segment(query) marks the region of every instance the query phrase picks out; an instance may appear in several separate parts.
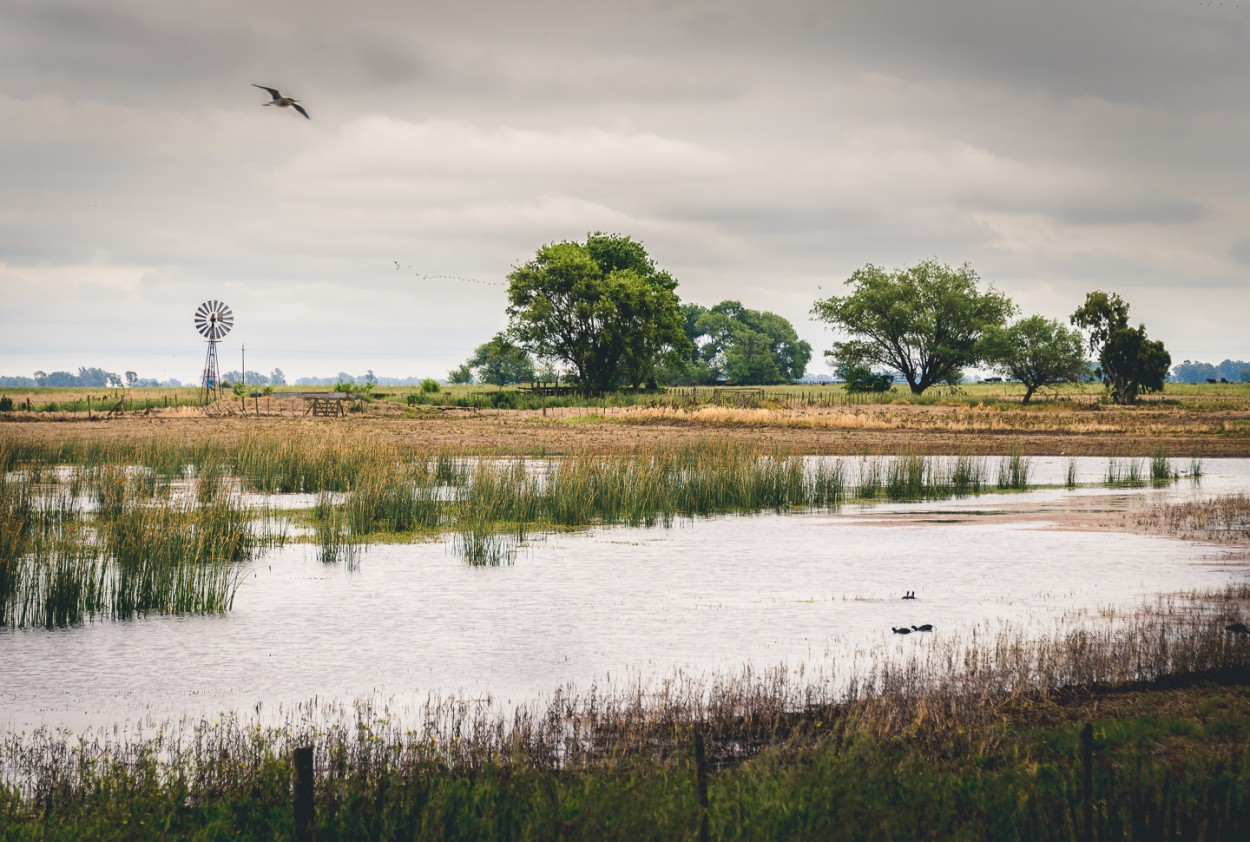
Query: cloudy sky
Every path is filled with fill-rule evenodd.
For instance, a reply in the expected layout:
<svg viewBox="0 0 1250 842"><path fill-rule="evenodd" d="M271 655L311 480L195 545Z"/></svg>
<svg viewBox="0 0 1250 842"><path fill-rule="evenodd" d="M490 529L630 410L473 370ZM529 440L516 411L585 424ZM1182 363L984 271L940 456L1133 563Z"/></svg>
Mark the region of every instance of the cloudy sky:
<svg viewBox="0 0 1250 842"><path fill-rule="evenodd" d="M807 312L865 262L893 268L929 257L974 268L1027 312L1065 319L1092 288L1119 292L1178 361L1250 358L1250 4L1155 0L610 0L365 0L355 1L4 0L0 43L0 375L91 366L196 382L205 351L191 320L197 304L211 297L229 302L237 324L222 346L223 367L236 368L244 344L249 370L283 369L289 378L371 370L382 376L442 376L505 323L505 275L542 245L599 230L632 235L679 281L682 300L710 305L727 298L784 315L820 351L833 336ZM267 97L254 82L300 97L312 118L261 105ZM828 370L819 352L809 369Z"/></svg>

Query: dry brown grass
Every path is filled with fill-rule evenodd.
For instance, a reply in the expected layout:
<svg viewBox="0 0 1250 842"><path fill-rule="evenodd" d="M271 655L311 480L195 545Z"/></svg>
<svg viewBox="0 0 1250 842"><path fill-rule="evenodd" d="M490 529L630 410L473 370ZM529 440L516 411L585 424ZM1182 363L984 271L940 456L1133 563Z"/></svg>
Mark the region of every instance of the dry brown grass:
<svg viewBox="0 0 1250 842"><path fill-rule="evenodd" d="M592 449L609 453L649 446L682 444L714 437L796 453L857 455L908 452L936 454L984 454L1149 455L1159 450L1168 456L1250 457L1250 408L1235 404L1229 409L1197 410L1180 406L1151 404L1128 408L1049 404L1027 409L972 406L921 406L901 404L795 409L739 409L712 407L690 410L645 407L602 410L564 408L543 414L535 411L461 410L407 413L389 404L390 415L352 414L342 418L316 419L291 413L282 417L231 416L209 418L191 410L155 410L150 414L103 420L10 417L0 424L0 437L20 441L144 441L157 434L193 441L208 439L228 441L259 436L320 439L327 436L368 437L416 451L479 454L553 455Z"/></svg>
<svg viewBox="0 0 1250 842"><path fill-rule="evenodd" d="M1165 534L1187 539L1229 544L1250 545L1250 498L1242 494L1222 496L1211 500L1163 504L1137 510L1132 514L1132 521L1137 531Z"/></svg>

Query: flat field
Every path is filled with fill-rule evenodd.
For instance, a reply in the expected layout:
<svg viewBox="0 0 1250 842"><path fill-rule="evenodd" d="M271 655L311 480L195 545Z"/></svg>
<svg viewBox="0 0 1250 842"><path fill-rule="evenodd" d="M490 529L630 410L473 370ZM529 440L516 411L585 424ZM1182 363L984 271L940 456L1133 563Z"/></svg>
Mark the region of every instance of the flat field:
<svg viewBox="0 0 1250 842"><path fill-rule="evenodd" d="M1126 408L1101 402L1094 395L1075 393L1022 406L1017 397L982 392L922 400L839 403L835 390L765 391L766 399L757 406L728 406L717 403L683 403L660 398L640 399L630 405L552 405L545 409L499 409L449 404L411 406L394 398L350 403L344 416L313 419L300 399L223 400L207 408L178 406L154 392L123 413L109 416L96 411L17 411L0 414L0 437L21 440L129 441L146 439L156 432L191 439L302 435L306 432L377 436L414 451L515 455L554 455L587 449L614 452L657 444L673 445L715 436L787 452L836 455L915 453L989 455L1012 453L1031 455L1145 456L1160 452L1169 456L1250 457L1250 386L1214 386L1157 396ZM489 396L494 390L477 389L463 394ZM45 407L56 396L45 394Z"/></svg>

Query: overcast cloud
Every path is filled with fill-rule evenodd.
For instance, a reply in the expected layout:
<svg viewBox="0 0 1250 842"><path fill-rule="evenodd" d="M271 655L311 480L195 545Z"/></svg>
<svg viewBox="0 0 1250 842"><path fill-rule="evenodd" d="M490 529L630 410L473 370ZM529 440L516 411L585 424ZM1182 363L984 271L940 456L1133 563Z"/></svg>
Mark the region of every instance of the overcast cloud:
<svg viewBox="0 0 1250 842"><path fill-rule="evenodd" d="M1065 319L1092 288L1119 292L1176 360L1247 358L1250 254L1250 7L1171 0L1052 1L598 0L526 2L155 2L148 0L6 0L0 20L0 375L93 366L195 382L204 353L190 316L205 298L228 301L237 322L221 349L224 367L235 368L245 343L249 370L284 369L289 378L371 370L386 376L442 376L505 324L505 275L542 245L599 230L633 235L679 280L682 300L709 305L728 298L785 315L819 351L810 369L821 372L832 335L807 312L864 263L898 267L929 257L973 267L1028 312ZM313 119L261 106L267 95L249 83L273 86L301 99Z"/></svg>

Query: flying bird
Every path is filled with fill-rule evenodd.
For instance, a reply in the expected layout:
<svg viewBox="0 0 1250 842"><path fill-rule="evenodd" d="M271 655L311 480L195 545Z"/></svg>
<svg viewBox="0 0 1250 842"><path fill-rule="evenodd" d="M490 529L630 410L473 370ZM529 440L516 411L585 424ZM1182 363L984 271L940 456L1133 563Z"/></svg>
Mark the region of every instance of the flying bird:
<svg viewBox="0 0 1250 842"><path fill-rule="evenodd" d="M307 119L310 119L309 115L296 99L282 95L277 89L252 83L253 86L260 88L268 92L271 96L271 101L262 104L265 106L277 106L283 108L292 107Z"/></svg>

